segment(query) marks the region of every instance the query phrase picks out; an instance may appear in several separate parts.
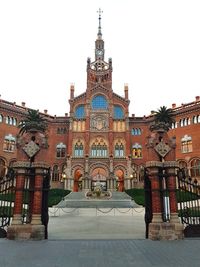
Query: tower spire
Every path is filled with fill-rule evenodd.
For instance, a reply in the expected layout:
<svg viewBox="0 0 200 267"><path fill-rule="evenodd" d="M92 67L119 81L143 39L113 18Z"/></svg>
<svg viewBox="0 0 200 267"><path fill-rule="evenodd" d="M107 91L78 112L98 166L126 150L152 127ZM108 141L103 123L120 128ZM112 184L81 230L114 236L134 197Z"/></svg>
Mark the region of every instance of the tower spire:
<svg viewBox="0 0 200 267"><path fill-rule="evenodd" d="M98 33L97 35L99 40L100 39L102 38L101 25L101 15L103 12L100 7L99 10L96 12L99 14L99 18L98 18L99 20Z"/></svg>

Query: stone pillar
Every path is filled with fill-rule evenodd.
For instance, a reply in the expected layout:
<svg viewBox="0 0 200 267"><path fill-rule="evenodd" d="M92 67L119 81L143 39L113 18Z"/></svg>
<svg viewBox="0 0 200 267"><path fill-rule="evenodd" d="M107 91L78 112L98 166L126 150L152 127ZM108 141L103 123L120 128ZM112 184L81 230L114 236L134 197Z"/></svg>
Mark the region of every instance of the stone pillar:
<svg viewBox="0 0 200 267"><path fill-rule="evenodd" d="M36 168L35 171L35 180L34 193L33 204L32 219L31 224L36 225L41 225L41 212L42 200L42 196L43 178L43 169L39 168Z"/></svg>
<svg viewBox="0 0 200 267"><path fill-rule="evenodd" d="M162 217L161 202L160 191L159 176L158 178L159 167L163 166L161 162L153 161L151 161L146 163L147 171L148 169L149 178L151 182L152 198L152 210L153 216L152 223L158 223L162 222Z"/></svg>
<svg viewBox="0 0 200 267"><path fill-rule="evenodd" d="M23 199L23 195L25 179L25 174L26 170L24 169L18 169L17 175L16 178L16 184L15 201L14 210L12 224L15 225L21 225L22 223L22 211Z"/></svg>
<svg viewBox="0 0 200 267"><path fill-rule="evenodd" d="M169 193L170 213L170 223L168 223L168 226L171 227L174 239L182 239L184 238L184 234L183 233L184 227L180 221L179 217L178 216L178 210L176 194L176 169L178 166L177 162L173 161L167 161L169 162L164 162L164 164L167 176L167 189Z"/></svg>

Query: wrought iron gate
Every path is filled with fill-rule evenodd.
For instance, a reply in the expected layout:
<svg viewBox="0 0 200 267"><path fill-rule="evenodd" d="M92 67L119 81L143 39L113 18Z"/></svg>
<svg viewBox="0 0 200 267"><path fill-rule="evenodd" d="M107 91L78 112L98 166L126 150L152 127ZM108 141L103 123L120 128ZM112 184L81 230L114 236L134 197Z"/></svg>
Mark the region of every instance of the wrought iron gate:
<svg viewBox="0 0 200 267"><path fill-rule="evenodd" d="M50 187L50 167L49 169L45 171L43 178L43 186L42 203L41 220L43 225L45 226L45 239L48 239L48 223L49 219L48 208L48 195Z"/></svg>
<svg viewBox="0 0 200 267"><path fill-rule="evenodd" d="M192 181L191 177L187 177L184 169L182 169L178 171L178 194L177 192L178 201L179 215L183 224L185 225L184 233L185 237L200 237L200 185L199 185L197 180Z"/></svg>
<svg viewBox="0 0 200 267"><path fill-rule="evenodd" d="M6 237L6 230L8 226L9 226L13 215L13 211L15 194L15 173L13 169L11 168L9 168L7 173L5 177L0 181L0 238L2 238Z"/></svg>
<svg viewBox="0 0 200 267"><path fill-rule="evenodd" d="M151 186L151 182L148 176L146 169L144 171L144 185L145 201L145 220L146 228L145 237L148 238L149 232L149 223L151 223L152 219L152 203Z"/></svg>
<svg viewBox="0 0 200 267"><path fill-rule="evenodd" d="M0 237L5 238L7 234L7 228L10 224L13 216L14 203L15 199L15 194L16 174L13 168L9 168L7 174L0 182ZM24 186L20 189L23 193L22 216L21 220L22 224L26 224L31 223L32 217L32 213L34 197L35 172L35 168L27 168L24 174ZM45 227L45 239L49 238L48 237L48 229L47 231L49 217L48 216L48 194L50 186L50 169L46 169L48 170L44 170L43 177L42 195L41 212L41 219L42 223Z"/></svg>

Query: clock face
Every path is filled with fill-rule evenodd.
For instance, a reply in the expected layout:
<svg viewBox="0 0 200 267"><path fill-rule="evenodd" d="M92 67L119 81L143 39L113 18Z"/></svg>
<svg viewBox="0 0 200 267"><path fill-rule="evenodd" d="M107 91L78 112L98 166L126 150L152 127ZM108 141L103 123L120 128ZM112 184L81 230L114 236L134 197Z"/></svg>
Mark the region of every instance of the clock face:
<svg viewBox="0 0 200 267"><path fill-rule="evenodd" d="M98 50L96 51L97 55L101 56L103 53L103 51L102 50Z"/></svg>

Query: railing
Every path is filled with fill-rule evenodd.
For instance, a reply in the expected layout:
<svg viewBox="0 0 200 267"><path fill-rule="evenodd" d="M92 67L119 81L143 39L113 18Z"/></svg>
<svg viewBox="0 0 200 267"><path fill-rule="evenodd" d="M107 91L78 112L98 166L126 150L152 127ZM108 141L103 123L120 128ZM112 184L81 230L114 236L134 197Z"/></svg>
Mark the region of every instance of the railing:
<svg viewBox="0 0 200 267"><path fill-rule="evenodd" d="M199 185L197 180L192 180L192 178L190 177L186 177L185 173L183 169L181 169L178 173L178 190L177 195L179 204L178 205L179 211L179 215L183 224L186 226L184 232L185 232L185 236L189 237L194 236L200 236L200 185Z"/></svg>
<svg viewBox="0 0 200 267"><path fill-rule="evenodd" d="M0 237L5 237L6 233L6 230L5 230L10 224L13 214L14 199L15 193L15 173L13 169L9 168L7 174L0 182L0 231Z"/></svg>

